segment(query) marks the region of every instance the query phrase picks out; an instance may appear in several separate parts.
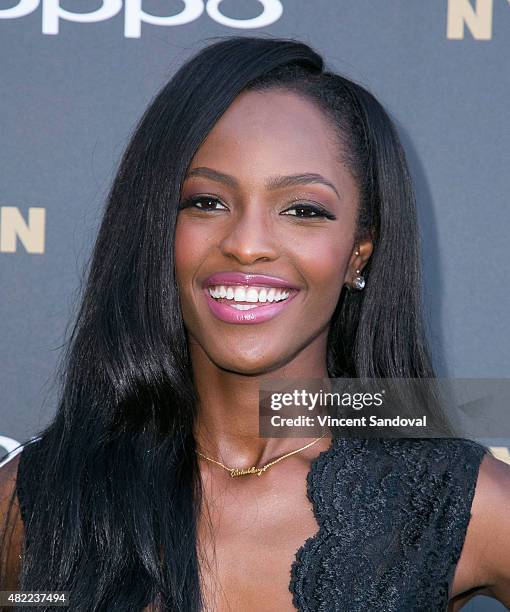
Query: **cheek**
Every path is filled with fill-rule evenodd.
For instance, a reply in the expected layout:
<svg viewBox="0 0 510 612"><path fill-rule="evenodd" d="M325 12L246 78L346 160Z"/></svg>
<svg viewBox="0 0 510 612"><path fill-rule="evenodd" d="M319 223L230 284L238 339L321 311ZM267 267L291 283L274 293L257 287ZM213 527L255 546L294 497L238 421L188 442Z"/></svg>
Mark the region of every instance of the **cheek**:
<svg viewBox="0 0 510 612"><path fill-rule="evenodd" d="M345 275L351 253L349 241L337 236L325 237L320 241L314 241L309 246L303 245L299 252L300 266L309 285L310 293L314 296L314 300L329 306L328 310L334 309L344 283Z"/></svg>
<svg viewBox="0 0 510 612"><path fill-rule="evenodd" d="M197 237L197 229L184 218L179 217L176 226L174 243L176 278L180 291L185 293L191 282L195 271L203 259L203 254L201 251L206 243L204 239L199 234Z"/></svg>
<svg viewBox="0 0 510 612"><path fill-rule="evenodd" d="M182 278L186 264L189 260L189 254L188 254L190 243L186 238L186 230L185 225L178 220L176 226L174 242L175 266L177 282L181 289L181 284Z"/></svg>

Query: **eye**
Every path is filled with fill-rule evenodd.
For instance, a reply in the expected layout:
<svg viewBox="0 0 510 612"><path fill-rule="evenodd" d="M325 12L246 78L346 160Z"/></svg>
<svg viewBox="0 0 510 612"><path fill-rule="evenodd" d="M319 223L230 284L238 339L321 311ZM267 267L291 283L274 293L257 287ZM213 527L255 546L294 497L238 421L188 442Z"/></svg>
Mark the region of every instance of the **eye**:
<svg viewBox="0 0 510 612"><path fill-rule="evenodd" d="M211 196L195 196L187 199L180 203L179 208L181 210L187 208L195 208L199 210L206 211L212 211L221 210L221 208L217 208L218 204L224 208L226 208L223 204L218 198Z"/></svg>
<svg viewBox="0 0 510 612"><path fill-rule="evenodd" d="M293 206L280 214L288 214L296 217L305 219L316 218L326 218L331 220L335 220L336 216L330 213L326 210L319 206L307 203L300 203Z"/></svg>

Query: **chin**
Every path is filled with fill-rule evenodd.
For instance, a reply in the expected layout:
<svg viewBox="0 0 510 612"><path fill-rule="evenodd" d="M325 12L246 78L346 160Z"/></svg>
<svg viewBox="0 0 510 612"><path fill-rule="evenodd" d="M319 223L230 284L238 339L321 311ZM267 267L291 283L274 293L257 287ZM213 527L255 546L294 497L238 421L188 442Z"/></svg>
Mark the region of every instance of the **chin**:
<svg viewBox="0 0 510 612"><path fill-rule="evenodd" d="M280 358L270 359L266 354L262 357L251 357L240 354L230 354L228 358L215 360L216 365L223 370L243 375L261 375L272 371L282 366L281 355Z"/></svg>

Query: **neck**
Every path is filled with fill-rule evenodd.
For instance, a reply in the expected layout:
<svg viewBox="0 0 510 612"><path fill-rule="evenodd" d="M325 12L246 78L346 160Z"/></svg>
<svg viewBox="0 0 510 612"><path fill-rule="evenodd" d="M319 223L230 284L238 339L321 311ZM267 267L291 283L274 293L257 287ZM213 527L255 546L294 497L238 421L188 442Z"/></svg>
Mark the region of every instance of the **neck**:
<svg viewBox="0 0 510 612"><path fill-rule="evenodd" d="M192 362L194 383L200 399L195 429L198 450L206 456L219 460L227 465L241 468L262 465L278 456L310 443L313 438L259 438L259 388L262 383L271 379L328 378L326 359L326 338L322 337L302 351L292 360L283 365L272 370L250 375L223 369L214 364L199 345L191 339L189 344ZM329 438L324 438L310 448L311 457L329 445Z"/></svg>

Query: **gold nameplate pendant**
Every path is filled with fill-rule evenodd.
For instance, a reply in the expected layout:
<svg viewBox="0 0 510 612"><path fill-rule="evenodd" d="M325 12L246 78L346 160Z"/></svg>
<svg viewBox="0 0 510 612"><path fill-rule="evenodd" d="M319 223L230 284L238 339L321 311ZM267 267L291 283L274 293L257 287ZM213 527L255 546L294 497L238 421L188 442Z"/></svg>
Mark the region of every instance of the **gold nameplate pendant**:
<svg viewBox="0 0 510 612"><path fill-rule="evenodd" d="M253 474L257 474L257 476L260 476L266 469L266 467L262 468L250 467L252 468L247 469L233 468L230 470L230 474L232 477Z"/></svg>

